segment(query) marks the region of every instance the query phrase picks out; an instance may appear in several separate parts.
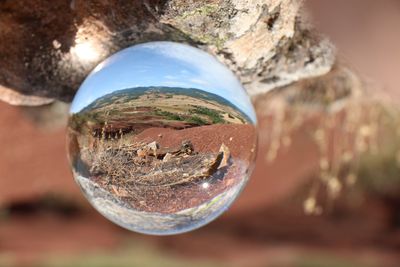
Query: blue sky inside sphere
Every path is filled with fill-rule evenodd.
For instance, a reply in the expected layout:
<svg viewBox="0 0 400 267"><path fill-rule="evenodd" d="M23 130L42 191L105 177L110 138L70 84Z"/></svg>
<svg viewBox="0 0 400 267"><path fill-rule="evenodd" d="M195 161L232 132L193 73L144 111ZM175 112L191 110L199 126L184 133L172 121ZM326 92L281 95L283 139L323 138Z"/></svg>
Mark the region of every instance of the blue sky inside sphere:
<svg viewBox="0 0 400 267"><path fill-rule="evenodd" d="M193 47L183 44L168 42L153 42L139 45L125 49L115 54L97 66L88 77L81 86L75 97L71 107L71 113L77 113L97 99L114 92L120 90L138 87L171 87L200 89L221 96L233 104L249 117L254 122L256 122L256 116L251 102L247 94L244 90L241 84L232 72L225 66L212 56L205 52Z"/></svg>

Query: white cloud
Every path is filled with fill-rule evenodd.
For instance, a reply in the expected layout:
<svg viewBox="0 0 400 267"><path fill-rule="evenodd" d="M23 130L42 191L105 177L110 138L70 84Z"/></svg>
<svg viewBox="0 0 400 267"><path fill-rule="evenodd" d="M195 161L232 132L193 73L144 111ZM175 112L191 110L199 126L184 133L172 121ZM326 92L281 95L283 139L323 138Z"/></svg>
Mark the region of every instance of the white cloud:
<svg viewBox="0 0 400 267"><path fill-rule="evenodd" d="M167 75L163 77L166 79L171 80L176 80L177 78L177 76Z"/></svg>
<svg viewBox="0 0 400 267"><path fill-rule="evenodd" d="M204 80L193 78L189 80L190 82L196 84L206 86L211 86L209 82Z"/></svg>

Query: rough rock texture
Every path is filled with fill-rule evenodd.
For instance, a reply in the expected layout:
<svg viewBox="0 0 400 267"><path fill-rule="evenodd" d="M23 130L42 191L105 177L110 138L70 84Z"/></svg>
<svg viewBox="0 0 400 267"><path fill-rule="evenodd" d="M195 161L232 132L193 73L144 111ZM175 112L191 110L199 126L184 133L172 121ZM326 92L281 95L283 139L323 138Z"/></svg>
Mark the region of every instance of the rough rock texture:
<svg viewBox="0 0 400 267"><path fill-rule="evenodd" d="M206 4L199 3L195 4L188 0L183 3L177 0L168 2L167 11L161 18L161 22L168 23L189 36L195 41L205 44L204 48L215 55L235 72L244 84L251 95L256 95L304 78L322 75L329 71L334 62L334 48L326 39L322 39L311 32L311 26L304 22L303 14L300 9L302 2L297 0L267 1L258 0L250 1L237 0L229 1L210 1ZM178 11L190 7L188 11L182 13Z"/></svg>
<svg viewBox="0 0 400 267"><path fill-rule="evenodd" d="M81 82L98 63L116 51L134 44L150 41L165 40L183 42L199 47L215 55L235 72L253 96L304 78L321 75L329 71L334 62L334 49L329 42L316 36L304 21L301 9L302 0L206 0L148 0L144 1L56 0L50 5L44 0L23 0L19 1L3 0L0 5L0 96L12 89L18 92L11 101L9 97L1 96L0 100L19 105L38 105L38 98L26 98L25 95L42 97L42 102L47 103L51 98L70 102Z"/></svg>
<svg viewBox="0 0 400 267"><path fill-rule="evenodd" d="M22 106L37 106L46 105L51 103L55 101L54 100L50 98L40 97L32 95L26 95L22 94L17 91L8 88L0 85L0 100L1 100L11 105Z"/></svg>

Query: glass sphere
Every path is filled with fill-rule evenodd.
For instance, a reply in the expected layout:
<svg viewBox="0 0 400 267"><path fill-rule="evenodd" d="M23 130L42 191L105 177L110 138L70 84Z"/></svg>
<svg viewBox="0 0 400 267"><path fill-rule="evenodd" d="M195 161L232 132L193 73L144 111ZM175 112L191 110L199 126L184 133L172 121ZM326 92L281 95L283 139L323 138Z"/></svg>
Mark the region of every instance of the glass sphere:
<svg viewBox="0 0 400 267"><path fill-rule="evenodd" d="M101 214L122 227L141 233L163 235L186 232L202 226L216 218L229 207L244 187L251 173L255 159L257 140L255 112L248 96L235 76L212 56L196 48L183 44L168 42L152 42L127 48L108 58L94 69L81 86L72 103L68 128L68 139L69 157L75 179L90 202Z"/></svg>

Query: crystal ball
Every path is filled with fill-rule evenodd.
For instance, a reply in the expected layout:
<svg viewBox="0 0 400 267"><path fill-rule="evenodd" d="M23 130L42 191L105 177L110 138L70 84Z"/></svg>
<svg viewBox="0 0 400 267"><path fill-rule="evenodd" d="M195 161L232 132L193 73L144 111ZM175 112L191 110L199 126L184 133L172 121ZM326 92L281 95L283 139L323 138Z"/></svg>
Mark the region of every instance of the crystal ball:
<svg viewBox="0 0 400 267"><path fill-rule="evenodd" d="M223 213L237 197L247 182L253 168L257 147L256 117L251 101L239 81L230 70L209 54L201 50L184 44L168 42L151 42L127 48L113 55L98 65L85 80L78 91L71 106L68 128L68 154L75 180L88 200L100 213L113 222L127 229L145 234L166 235L186 232L205 225Z"/></svg>

